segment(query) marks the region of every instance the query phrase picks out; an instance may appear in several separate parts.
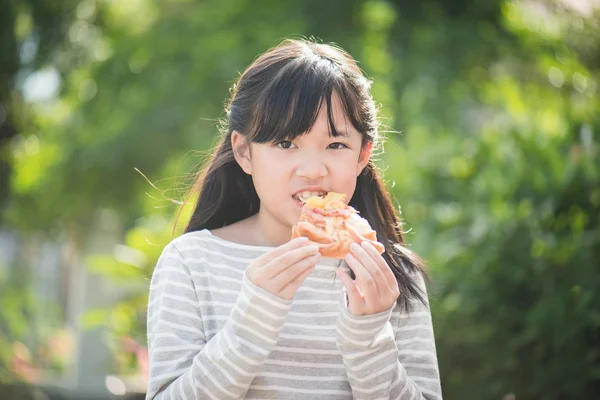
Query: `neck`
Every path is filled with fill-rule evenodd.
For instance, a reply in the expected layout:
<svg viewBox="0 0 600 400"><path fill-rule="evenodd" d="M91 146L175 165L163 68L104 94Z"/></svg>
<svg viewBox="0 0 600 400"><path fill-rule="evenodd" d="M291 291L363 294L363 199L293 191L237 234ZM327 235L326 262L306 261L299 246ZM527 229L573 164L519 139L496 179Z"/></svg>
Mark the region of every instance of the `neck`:
<svg viewBox="0 0 600 400"><path fill-rule="evenodd" d="M265 210L261 207L258 213L252 217L253 221L253 234L255 238L255 241L261 245L277 247L287 242L291 239L291 235L292 227L286 224L276 220Z"/></svg>

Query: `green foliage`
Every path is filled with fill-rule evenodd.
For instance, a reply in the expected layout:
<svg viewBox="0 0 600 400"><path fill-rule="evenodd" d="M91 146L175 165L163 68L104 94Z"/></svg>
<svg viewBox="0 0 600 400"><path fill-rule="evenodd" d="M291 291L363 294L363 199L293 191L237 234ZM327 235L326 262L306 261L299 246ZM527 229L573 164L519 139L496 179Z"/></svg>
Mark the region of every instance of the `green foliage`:
<svg viewBox="0 0 600 400"><path fill-rule="evenodd" d="M60 373L66 365L68 353L61 354L56 351L59 347L67 349L67 332L61 330L53 323L59 320L57 308L53 305L41 302L30 285L31 280L21 273L11 278L0 276L0 304L2 305L0 323L0 383L4 383L17 381L24 382L38 382L44 373Z"/></svg>
<svg viewBox="0 0 600 400"><path fill-rule="evenodd" d="M427 41L413 35L420 49L433 56L431 64L445 72L456 68L454 79L445 80L433 71L428 79L417 67L427 64L409 57L401 66L406 87L395 116L404 133L385 153L390 165L388 176L392 177L405 217L416 230L407 237L430 262L433 278L433 312L444 391L449 398L500 398L510 392L523 399L593 398L597 392L600 361L600 328L598 321L600 278L596 272L600 261L600 165L597 140L600 107L596 86L600 64L590 62L588 43L577 41L571 29L579 17L548 7L548 18L561 27L561 41L537 26L525 26L529 10L514 3L503 4L504 34L491 26L483 25L488 33L480 38L500 47L510 44L512 50L479 59L487 68L475 63L457 65L455 60L426 49L428 43L439 49L466 38L460 29L437 27L438 36ZM466 49L484 47L473 38ZM465 48L452 47L464 61ZM408 28L420 33L418 23ZM440 113L430 118L436 108Z"/></svg>

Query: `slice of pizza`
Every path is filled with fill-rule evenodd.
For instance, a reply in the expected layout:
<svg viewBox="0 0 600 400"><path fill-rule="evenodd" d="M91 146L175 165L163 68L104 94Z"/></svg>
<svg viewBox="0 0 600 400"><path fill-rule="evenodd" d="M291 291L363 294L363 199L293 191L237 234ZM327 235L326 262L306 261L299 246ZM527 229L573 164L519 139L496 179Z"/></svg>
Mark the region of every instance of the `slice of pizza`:
<svg viewBox="0 0 600 400"><path fill-rule="evenodd" d="M319 246L321 255L327 257L343 259L350 251L350 245L355 242L359 244L364 241L370 241L380 254L384 252L384 246L377 241L376 232L372 229L367 220L359 216L358 211L344 202L346 197L345 193L328 192L324 197L318 196L313 196L304 200L299 221L292 227L292 238L303 236Z"/></svg>

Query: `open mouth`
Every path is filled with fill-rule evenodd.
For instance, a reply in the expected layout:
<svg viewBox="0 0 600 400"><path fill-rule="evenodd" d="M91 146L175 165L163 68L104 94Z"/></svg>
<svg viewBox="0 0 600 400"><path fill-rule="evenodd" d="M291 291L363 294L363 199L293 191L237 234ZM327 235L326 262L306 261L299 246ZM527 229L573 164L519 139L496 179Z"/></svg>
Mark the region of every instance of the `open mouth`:
<svg viewBox="0 0 600 400"><path fill-rule="evenodd" d="M303 191L292 195L293 198L303 204L305 204L306 200L307 199L314 196L317 196L322 198L326 196L328 192L322 191Z"/></svg>

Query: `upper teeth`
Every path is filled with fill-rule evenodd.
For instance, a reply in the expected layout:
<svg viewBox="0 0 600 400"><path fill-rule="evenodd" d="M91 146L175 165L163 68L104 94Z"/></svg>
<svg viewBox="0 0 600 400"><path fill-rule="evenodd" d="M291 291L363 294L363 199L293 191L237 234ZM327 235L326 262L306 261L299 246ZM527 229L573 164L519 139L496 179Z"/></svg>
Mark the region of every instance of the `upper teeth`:
<svg viewBox="0 0 600 400"><path fill-rule="evenodd" d="M323 196L327 193L323 191L304 191L296 194L295 195L299 200L304 201L310 197L315 196Z"/></svg>

